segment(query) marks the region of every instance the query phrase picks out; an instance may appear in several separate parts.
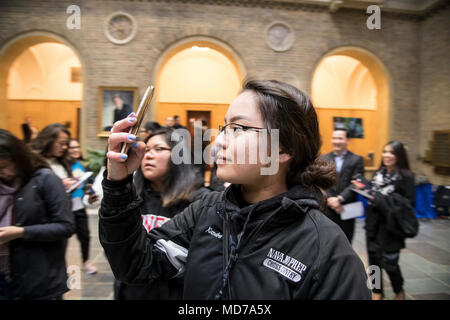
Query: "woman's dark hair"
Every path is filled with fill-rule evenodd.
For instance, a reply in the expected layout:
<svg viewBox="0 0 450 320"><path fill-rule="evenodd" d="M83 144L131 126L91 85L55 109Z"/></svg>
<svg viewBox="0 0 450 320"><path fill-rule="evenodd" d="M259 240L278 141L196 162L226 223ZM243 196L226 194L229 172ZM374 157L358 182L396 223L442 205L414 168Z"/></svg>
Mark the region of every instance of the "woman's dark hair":
<svg viewBox="0 0 450 320"><path fill-rule="evenodd" d="M54 141L58 139L60 132L63 132L67 134L70 139L70 133L68 129L63 125L59 123L54 123L47 126L41 131L39 133L37 137L31 141L31 145L33 150L37 152L46 158L50 155Z"/></svg>
<svg viewBox="0 0 450 320"><path fill-rule="evenodd" d="M326 189L332 186L336 180L336 173L333 165L319 159L320 154L321 140L316 112L309 98L300 90L290 85L273 80L249 80L244 83L242 92L249 91L254 92L264 123L264 127L268 129L279 129L279 142L281 151L292 156L288 170L286 180L288 187L298 184L303 185L322 195L321 189Z"/></svg>
<svg viewBox="0 0 450 320"><path fill-rule="evenodd" d="M24 186L31 178L36 170L40 168L48 168L49 166L46 160L41 156L33 152L26 143L25 143L6 130L0 128L0 159L6 159L12 161L14 164L16 169L16 173L19 177L21 186Z"/></svg>
<svg viewBox="0 0 450 320"><path fill-rule="evenodd" d="M169 159L169 167L164 180L163 189L161 193L162 202L164 207L171 206L178 203L180 201L187 201L191 202L195 196L195 192L203 185L204 181L197 168L192 164L187 164L183 163L176 165ZM172 150L177 143L187 143L187 141L180 142L172 141L171 137L175 130L171 128L161 128L147 137L144 142L147 143L150 138L159 135L163 136L166 142ZM140 168L136 172L134 179L134 181L138 194L142 194L149 185L150 181L146 180ZM181 149L178 155L183 159L183 150L191 150L187 147Z"/></svg>
<svg viewBox="0 0 450 320"><path fill-rule="evenodd" d="M146 131L147 131L151 130L152 132L157 130L161 128L161 125L157 122L151 121L147 121L149 122L146 122L144 126L145 130Z"/></svg>
<svg viewBox="0 0 450 320"><path fill-rule="evenodd" d="M396 164L395 166L398 172L402 175L411 170L410 169L407 153L406 150L404 146L401 142L397 141L389 141L383 148L383 149L387 146L391 146L393 150L393 153L396 158ZM383 160L381 160L380 169L384 167Z"/></svg>
<svg viewBox="0 0 450 320"><path fill-rule="evenodd" d="M37 137L31 141L31 148L45 158L49 158L52 148L53 144L58 138L60 132L66 133L70 140L70 133L66 126L59 123L54 123L47 126L41 131L39 133ZM66 170L70 177L71 175L71 167L66 158L67 151L60 159L56 159Z"/></svg>

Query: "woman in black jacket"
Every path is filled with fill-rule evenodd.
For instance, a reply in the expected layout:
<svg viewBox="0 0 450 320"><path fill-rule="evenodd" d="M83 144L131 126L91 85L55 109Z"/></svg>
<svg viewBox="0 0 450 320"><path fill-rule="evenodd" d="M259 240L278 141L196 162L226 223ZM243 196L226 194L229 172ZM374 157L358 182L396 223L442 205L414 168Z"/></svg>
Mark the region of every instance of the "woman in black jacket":
<svg viewBox="0 0 450 320"><path fill-rule="evenodd" d="M405 237L400 234L401 233L393 228L399 228L396 224L394 215L398 213L392 211L392 207L387 205L387 201L394 197L398 198L406 203L407 208L400 208L403 210L407 210L413 214L413 210L415 203L415 191L414 176L410 169L406 151L402 143L397 141L390 141L383 147L382 160L380 167L375 174L372 180L368 184L368 190L372 197L366 209L366 243L368 252L369 264L372 266L378 266L380 271L372 290L374 300L381 300L384 296L383 290L382 269L386 270L392 285L396 300L401 300L405 298L403 287L403 279L399 264L400 249L405 248ZM361 189L367 187L357 182L353 182L356 188ZM411 219L416 220L415 216L410 216ZM406 221L398 223L408 223Z"/></svg>
<svg viewBox="0 0 450 320"><path fill-rule="evenodd" d="M67 240L73 233L73 220L68 199L62 182L48 167L47 162L41 157L30 150L27 145L5 130L0 129L0 299L61 299L63 294L68 291L65 257L65 245Z"/></svg>
<svg viewBox="0 0 450 320"><path fill-rule="evenodd" d="M211 190L202 187L203 183L202 175L193 164L184 164L175 165L171 160L171 150L177 143L171 139L175 130L170 128L162 128L151 133L144 141L146 145L145 154L137 171L134 176L134 182L137 194L143 199L141 213L143 226L147 232L161 226L183 210L191 203L199 199ZM115 279L115 300L141 300L182 299L183 283L179 278L168 281L153 281L148 285L127 285ZM183 157L183 152L187 148L182 148L179 155Z"/></svg>
<svg viewBox="0 0 450 320"><path fill-rule="evenodd" d="M168 222L148 234L138 225L142 206L132 183L132 172L137 169L145 151L145 145L139 142L128 155L120 153L121 144L135 141L126 133L135 121L135 115L114 124L109 140L107 177L103 181L104 197L99 213L99 226L100 240L116 277L128 283L148 283L155 279L183 278L184 284L183 299L370 299L370 292L366 285L367 277L361 260L353 250L342 231L318 209L325 206L323 191L334 183L335 175L334 167L318 160L321 142L317 117L311 102L301 91L289 85L275 81L249 81L227 111L225 123L215 141L218 147L217 162L217 174L220 179L233 184L221 193L212 192L192 204ZM172 161L179 163L178 148L172 148Z"/></svg>

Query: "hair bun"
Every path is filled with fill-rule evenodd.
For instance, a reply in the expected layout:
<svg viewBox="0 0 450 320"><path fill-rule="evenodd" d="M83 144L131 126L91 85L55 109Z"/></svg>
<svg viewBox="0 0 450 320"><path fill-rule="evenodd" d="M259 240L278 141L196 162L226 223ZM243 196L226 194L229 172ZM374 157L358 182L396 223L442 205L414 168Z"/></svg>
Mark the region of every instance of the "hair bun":
<svg viewBox="0 0 450 320"><path fill-rule="evenodd" d="M331 163L322 160L317 157L314 162L308 166L303 170L299 172L298 177L295 182L302 185L309 187L317 187L323 189L327 189L331 187L336 183L337 177L335 166Z"/></svg>

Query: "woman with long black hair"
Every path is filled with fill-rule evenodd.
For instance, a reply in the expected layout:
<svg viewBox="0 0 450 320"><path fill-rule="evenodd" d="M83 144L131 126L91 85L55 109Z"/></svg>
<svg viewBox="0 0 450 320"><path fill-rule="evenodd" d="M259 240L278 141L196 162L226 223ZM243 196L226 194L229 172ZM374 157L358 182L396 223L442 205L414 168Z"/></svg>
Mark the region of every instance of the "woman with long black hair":
<svg viewBox="0 0 450 320"><path fill-rule="evenodd" d="M103 181L104 197L99 213L99 227L100 239L116 278L128 283L147 283L155 279L167 279L182 278L184 284L183 299L370 299L364 266L339 227L326 217L321 210L326 204L323 191L335 182L335 168L318 160L321 143L317 118L312 102L299 90L287 84L276 81L248 81L227 111L224 125L215 141L218 147L217 160L217 174L220 179L232 184L222 192L212 192L192 204L169 221L147 234L140 226L142 204L132 183L132 174L138 167L145 152L145 143L136 143L128 155L120 153L121 145L136 140L127 132L136 120L134 115L115 123L109 138L108 169L106 177ZM264 150L258 158L254 150Z"/></svg>
<svg viewBox="0 0 450 320"><path fill-rule="evenodd" d="M372 180L362 185L358 182L354 182L354 186L358 189L367 189L372 196L366 209L366 243L368 252L369 264L380 268L380 275L372 289L374 301L384 299L382 269L386 270L392 285L396 300L402 300L406 297L403 288L403 279L399 264L400 249L405 248L405 238L397 229L399 224L406 224L407 221L395 222L401 214L394 211L394 206L389 201L396 197L397 202L406 204L406 208L399 207L403 214L407 211L412 213L406 217L413 220L413 226L417 220L412 214L415 202L415 189L414 176L410 169L407 153L403 144L398 141L390 141L383 148L381 163ZM375 284L379 283L379 287Z"/></svg>
<svg viewBox="0 0 450 320"><path fill-rule="evenodd" d="M0 299L61 299L63 294L68 291L65 257L65 247L67 239L73 234L73 219L70 208L70 204L61 181L49 168L47 161L30 150L28 146L6 130L0 129Z"/></svg>
<svg viewBox="0 0 450 320"><path fill-rule="evenodd" d="M66 190L70 189L78 180L72 178L71 167L67 160L67 156L69 141L71 137L68 129L63 125L59 123L54 123L47 126L41 131L39 133L36 138L31 141L31 148L36 152L46 159L50 167L59 178L61 179Z"/></svg>
<svg viewBox="0 0 450 320"><path fill-rule="evenodd" d="M192 164L186 163L175 165L171 160L171 153L177 142L172 139L172 135L176 135L175 130L170 128L162 128L151 133L144 141L146 145L144 154L139 169L135 171L134 180L136 192L142 199L141 215L144 228L148 232L157 227L161 226L183 210L191 203L199 199L210 191L203 187L203 179L197 167ZM183 283L181 279L174 279L169 281L153 281L147 285L128 285L116 280L115 285L115 298L119 300L133 300L150 299L154 300L167 299L182 299ZM183 152L188 150L187 145L177 154L183 158Z"/></svg>

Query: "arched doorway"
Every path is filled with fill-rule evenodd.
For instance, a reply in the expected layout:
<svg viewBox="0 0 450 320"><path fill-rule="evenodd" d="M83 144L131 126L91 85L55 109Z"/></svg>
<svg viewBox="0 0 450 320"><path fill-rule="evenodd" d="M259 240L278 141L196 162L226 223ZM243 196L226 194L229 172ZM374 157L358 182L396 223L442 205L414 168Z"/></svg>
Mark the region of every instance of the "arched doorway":
<svg viewBox="0 0 450 320"><path fill-rule="evenodd" d="M374 55L367 51L359 48L339 48L328 53L321 58L314 71L312 80L311 93L312 99L317 111L323 143L322 154L332 150L331 139L332 132L335 127L344 126L351 130L357 130L350 133L355 137L350 140L349 149L354 152L364 157L366 169L372 170L380 164L382 147L388 141L390 124L389 109L389 77L383 65Z"/></svg>
<svg viewBox="0 0 450 320"><path fill-rule="evenodd" d="M239 92L245 71L244 67L237 55L225 44L214 39L196 38L187 38L176 43L169 47L162 56L157 64L156 88L154 117L160 124L164 125L167 117L178 115L182 125L189 127L192 119L205 119L209 128L217 128L222 123L229 105Z"/></svg>
<svg viewBox="0 0 450 320"><path fill-rule="evenodd" d="M10 131L19 138L24 138L21 126L26 118L31 118L33 126L40 130L50 123L58 122L67 125L73 137L80 138L81 108L82 94L81 63L75 51L66 43L54 35L43 35L31 34L21 36L6 44L2 49L0 57L0 102L4 106L0 112L0 126Z"/></svg>

